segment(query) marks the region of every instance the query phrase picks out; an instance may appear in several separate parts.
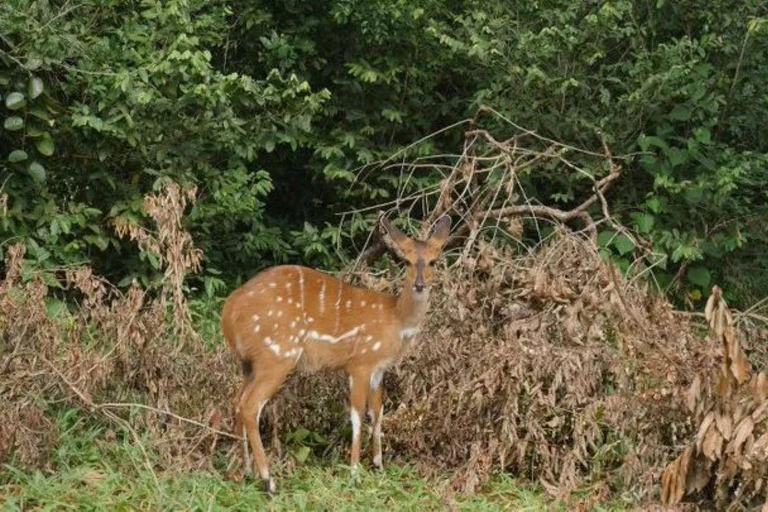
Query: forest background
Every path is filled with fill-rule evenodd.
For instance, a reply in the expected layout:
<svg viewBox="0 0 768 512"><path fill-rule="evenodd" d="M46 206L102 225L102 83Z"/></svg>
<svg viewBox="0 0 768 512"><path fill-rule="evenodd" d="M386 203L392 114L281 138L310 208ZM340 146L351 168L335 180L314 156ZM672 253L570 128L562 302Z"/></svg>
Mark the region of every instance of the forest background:
<svg viewBox="0 0 768 512"><path fill-rule="evenodd" d="M158 286L164 276L156 257L117 234L116 226L149 223L141 198L170 180L197 187L197 199L183 222L204 255L202 272L186 280L190 295L216 303L230 290L265 266L289 261L336 270L357 256L379 213L366 207L435 186L444 177L438 168L424 166L409 174L375 164L431 133L452 126L412 149L410 159L460 152L465 124L483 104L539 135L600 152L602 132L616 155L624 155L624 174L608 196L614 218L649 240L660 257L648 274L680 307L701 308L713 282L721 285L734 308L748 305L768 294L768 9L759 1L536 1L333 1L148 0L8 1L0 4L0 212L0 261L12 243L23 241L28 274L43 272L50 286L57 287L56 270L85 262L124 290L134 279L148 287ZM593 183L577 173L552 167L550 174L520 175L523 186L536 200L565 210L573 207ZM632 240L603 228L598 235L605 253L625 269L634 249ZM482 126L501 135L510 125L490 117ZM418 219L429 199L410 213Z"/></svg>

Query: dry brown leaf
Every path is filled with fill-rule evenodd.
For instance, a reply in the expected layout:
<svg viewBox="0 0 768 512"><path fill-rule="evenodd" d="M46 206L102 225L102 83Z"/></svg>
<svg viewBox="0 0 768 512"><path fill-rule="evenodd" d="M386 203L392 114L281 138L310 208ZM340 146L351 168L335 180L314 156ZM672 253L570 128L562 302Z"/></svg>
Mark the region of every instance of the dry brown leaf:
<svg viewBox="0 0 768 512"><path fill-rule="evenodd" d="M699 428L698 433L696 439L696 446L698 451L702 451L702 446L707 435L710 427L715 419L716 412L712 409L703 419Z"/></svg>
<svg viewBox="0 0 768 512"><path fill-rule="evenodd" d="M690 412L694 412L696 408L696 404L700 401L701 385L701 379L700 375L696 375L693 382L690 387L686 396L686 404Z"/></svg>
<svg viewBox="0 0 768 512"><path fill-rule="evenodd" d="M725 440L729 440L731 436L732 432L733 425L731 416L728 413L718 412L715 417L718 428L721 434Z"/></svg>
<svg viewBox="0 0 768 512"><path fill-rule="evenodd" d="M754 428L754 423L750 416L746 416L735 428L732 441L728 445L726 451L732 454L740 453L742 445L751 434Z"/></svg>
<svg viewBox="0 0 768 512"><path fill-rule="evenodd" d="M765 372L760 372L754 377L754 381L753 392L756 399L760 401L764 401L768 400L768 377Z"/></svg>
<svg viewBox="0 0 768 512"><path fill-rule="evenodd" d="M707 431L701 447L701 452L712 461L716 461L720 456L722 452L723 438L717 429L712 425Z"/></svg>

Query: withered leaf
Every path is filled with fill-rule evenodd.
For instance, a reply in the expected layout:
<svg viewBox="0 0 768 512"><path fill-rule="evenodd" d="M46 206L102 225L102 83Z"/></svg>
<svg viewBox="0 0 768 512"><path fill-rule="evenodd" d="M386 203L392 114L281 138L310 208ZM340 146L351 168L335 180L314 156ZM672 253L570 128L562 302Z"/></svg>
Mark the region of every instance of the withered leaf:
<svg viewBox="0 0 768 512"><path fill-rule="evenodd" d="M694 412L696 405L700 399L701 387L701 379L700 375L696 375L687 393L686 398L686 404L690 412Z"/></svg>
<svg viewBox="0 0 768 512"><path fill-rule="evenodd" d="M701 449L703 454L711 460L714 461L718 459L722 452L723 438L717 428L709 428L705 436Z"/></svg>
<svg viewBox="0 0 768 512"><path fill-rule="evenodd" d="M754 396L757 400L764 401L768 400L768 378L765 372L761 372L756 375L753 384L753 392Z"/></svg>
<svg viewBox="0 0 768 512"><path fill-rule="evenodd" d="M728 413L718 412L716 415L716 420L717 426L721 434L725 440L729 440L731 437L733 425L732 418Z"/></svg>
<svg viewBox="0 0 768 512"><path fill-rule="evenodd" d="M732 441L729 443L726 451L729 453L736 453L740 452L740 448L747 438L752 432L754 427L754 423L749 415L747 416L737 425L734 432Z"/></svg>
<svg viewBox="0 0 768 512"><path fill-rule="evenodd" d="M702 451L702 446L709 429L715 418L715 411L710 411L704 418L699 428L698 433L696 439L696 446L698 451Z"/></svg>

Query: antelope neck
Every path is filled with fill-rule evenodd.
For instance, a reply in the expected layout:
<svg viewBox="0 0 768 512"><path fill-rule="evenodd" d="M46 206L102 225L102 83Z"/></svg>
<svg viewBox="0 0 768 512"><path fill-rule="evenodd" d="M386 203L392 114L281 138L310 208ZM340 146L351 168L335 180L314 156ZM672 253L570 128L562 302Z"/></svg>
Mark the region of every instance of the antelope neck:
<svg viewBox="0 0 768 512"><path fill-rule="evenodd" d="M418 294L414 292L412 284L406 283L403 288L396 304L396 316L401 323L401 327L405 329L419 327L426 314L429 304L429 292L426 290Z"/></svg>

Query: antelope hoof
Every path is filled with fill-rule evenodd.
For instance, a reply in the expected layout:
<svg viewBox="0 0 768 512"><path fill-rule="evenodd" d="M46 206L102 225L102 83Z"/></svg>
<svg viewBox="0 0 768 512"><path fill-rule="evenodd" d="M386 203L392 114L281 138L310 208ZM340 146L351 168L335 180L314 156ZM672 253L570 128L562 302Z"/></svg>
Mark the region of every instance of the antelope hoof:
<svg viewBox="0 0 768 512"><path fill-rule="evenodd" d="M373 459L374 470L381 471L383 470L383 465L382 456L380 455L376 455Z"/></svg>
<svg viewBox="0 0 768 512"><path fill-rule="evenodd" d="M271 477L263 480L264 489L265 493L269 495L270 496L274 496L276 493L276 484L274 478Z"/></svg>

